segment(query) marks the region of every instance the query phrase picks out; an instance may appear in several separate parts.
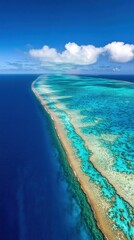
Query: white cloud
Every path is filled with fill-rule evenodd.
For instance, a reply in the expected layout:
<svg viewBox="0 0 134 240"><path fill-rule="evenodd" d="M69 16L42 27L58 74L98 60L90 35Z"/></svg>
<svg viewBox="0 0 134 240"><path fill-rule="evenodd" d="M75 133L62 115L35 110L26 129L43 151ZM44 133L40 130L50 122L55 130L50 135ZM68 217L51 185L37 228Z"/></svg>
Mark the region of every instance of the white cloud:
<svg viewBox="0 0 134 240"><path fill-rule="evenodd" d="M119 67L115 67L111 70L113 70L113 72L119 72L120 70L120 68Z"/></svg>
<svg viewBox="0 0 134 240"><path fill-rule="evenodd" d="M65 45L65 48L66 50L62 52L61 56L62 62L66 63L70 63L78 65L89 65L95 63L97 61L98 57L102 51L102 49L100 48L96 48L95 46L91 45L84 45L80 46L75 43L69 43Z"/></svg>
<svg viewBox="0 0 134 240"><path fill-rule="evenodd" d="M60 64L66 64L85 65L89 65L94 63L97 61L98 57L102 51L102 49L100 48L96 48L95 46L91 45L84 45L80 46L75 43L69 43L65 45L65 50L62 52L61 53L57 52L57 50L53 48L49 48L49 47L45 45L42 49L31 49L29 52L29 54L33 57L38 59L42 62L46 62Z"/></svg>
<svg viewBox="0 0 134 240"><path fill-rule="evenodd" d="M112 61L117 62L123 63L128 62L134 59L134 45L132 44L126 44L123 42L113 42L109 44L104 47L104 51L108 52Z"/></svg>
<svg viewBox="0 0 134 240"><path fill-rule="evenodd" d="M61 52L58 52L55 48L51 48L48 46L43 46L43 48L39 49L31 49L29 52L30 56L34 57L36 59L40 60L42 65L64 64L81 65L88 65L96 63L100 55L105 55L105 53L109 55L111 60L115 62L123 63L128 62L134 59L134 45L132 44L126 44L122 42L113 42L103 47L96 47L92 45L82 45L80 46L75 43L70 43L70 42L65 45L65 50Z"/></svg>

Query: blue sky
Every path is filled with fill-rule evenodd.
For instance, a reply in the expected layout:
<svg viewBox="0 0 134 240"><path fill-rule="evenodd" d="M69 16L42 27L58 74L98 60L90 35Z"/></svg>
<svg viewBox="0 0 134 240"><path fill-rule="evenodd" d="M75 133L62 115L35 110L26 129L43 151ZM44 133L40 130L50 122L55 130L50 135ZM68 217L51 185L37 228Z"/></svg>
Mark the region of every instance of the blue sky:
<svg viewBox="0 0 134 240"><path fill-rule="evenodd" d="M66 1L60 0L32 0L34 1L25 0L21 1L17 0L0 0L0 73L9 72L15 73L34 72L41 73L49 71L54 71L60 69L64 71L94 73L134 73L134 51L133 47L134 41L134 0L129 0L125 1L121 0L70 0ZM80 46L88 46L90 45L94 46L93 58L85 60L86 57L83 52L93 50L89 47L84 48ZM69 46L67 58L64 57L65 46L68 42L77 44ZM56 52L56 59L48 56L49 52L51 56L51 48L54 48ZM120 46L116 44L104 47L113 42L123 42L124 45ZM37 52L47 45L49 51ZM124 51L126 55L120 55L114 51L116 50L122 52ZM95 52L103 46L103 50L101 53ZM36 54L30 53L32 49L36 49ZM78 60L79 56L83 56L83 62ZM74 53L74 46L76 50L76 46L79 46L78 51ZM40 57L39 53L44 54L42 58ZM77 57L73 55L77 53ZM61 54L59 59L59 54Z"/></svg>

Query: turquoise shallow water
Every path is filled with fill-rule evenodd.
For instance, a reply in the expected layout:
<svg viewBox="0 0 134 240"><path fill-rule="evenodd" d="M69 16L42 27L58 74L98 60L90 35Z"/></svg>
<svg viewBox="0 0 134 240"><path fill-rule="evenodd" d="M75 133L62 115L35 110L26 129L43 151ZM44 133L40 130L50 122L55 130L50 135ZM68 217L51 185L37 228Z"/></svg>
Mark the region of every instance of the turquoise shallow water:
<svg viewBox="0 0 134 240"><path fill-rule="evenodd" d="M107 149L109 153L114 159L111 171L132 176L134 172L134 128L133 130L134 122L134 84L132 83L115 80L94 78L81 76L51 75L47 77L41 77L35 82L34 86L39 93L45 100L52 111L57 112L66 129L68 136L73 147L76 151L81 161L81 168L86 175L90 176L90 180L100 187L101 193L103 198L110 203L111 207L108 212L108 216L112 219L114 229L118 228L125 233L128 240L134 237L134 226L131 224L134 218L131 205L117 194L116 188L109 182L107 178L102 175L100 171L97 170L89 159L92 155L92 153L86 146L82 137L76 133L75 129L71 122L71 117L68 113L68 111L79 111L79 116L82 116L80 130L83 135L99 137L99 139L101 146ZM100 138L104 133L116 137L112 142L107 138ZM65 110L57 107L56 102L51 98L55 96L59 103L65 106ZM49 93L46 91L49 86Z"/></svg>
<svg viewBox="0 0 134 240"><path fill-rule="evenodd" d="M61 100L66 104L68 108L81 110L81 114L85 117L82 121L87 122L93 122L100 117L101 121L98 124L92 127L83 127L82 131L87 134L91 134L92 133L98 136L103 133L109 133L115 135L120 135L111 147L110 141L102 141L103 144L110 149L110 153L115 156L115 163L113 168L121 172L134 173L134 127L134 118L131 116L134 116L134 84L126 82L116 81L104 79L98 79L74 76L72 77L55 76L54 79L52 75L49 79L48 85L50 83L52 89L57 91L55 94L59 96L66 96L71 95L71 97ZM125 161L124 159L129 160Z"/></svg>

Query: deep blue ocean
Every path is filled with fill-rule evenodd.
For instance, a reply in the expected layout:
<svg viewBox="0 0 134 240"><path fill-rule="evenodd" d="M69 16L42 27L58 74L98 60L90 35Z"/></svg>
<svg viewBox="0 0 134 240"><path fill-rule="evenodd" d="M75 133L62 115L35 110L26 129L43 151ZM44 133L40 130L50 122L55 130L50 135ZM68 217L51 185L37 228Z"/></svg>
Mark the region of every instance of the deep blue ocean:
<svg viewBox="0 0 134 240"><path fill-rule="evenodd" d="M50 126L50 121L38 102L31 90L31 84L38 77L35 75L0 75L0 240L73 240L88 239L86 230L81 221L81 215L80 208L76 202L75 198L69 190L69 185L59 160L60 154L53 137L52 130Z"/></svg>
<svg viewBox="0 0 134 240"><path fill-rule="evenodd" d="M81 210L76 200L69 187L69 183L60 160L61 154L55 140L48 115L44 112L31 90L31 83L39 76L35 75L0 75L0 239L5 240L78 240L94 239L92 235L86 229L81 218ZM134 82L134 76L121 76L106 76L106 78L119 79Z"/></svg>

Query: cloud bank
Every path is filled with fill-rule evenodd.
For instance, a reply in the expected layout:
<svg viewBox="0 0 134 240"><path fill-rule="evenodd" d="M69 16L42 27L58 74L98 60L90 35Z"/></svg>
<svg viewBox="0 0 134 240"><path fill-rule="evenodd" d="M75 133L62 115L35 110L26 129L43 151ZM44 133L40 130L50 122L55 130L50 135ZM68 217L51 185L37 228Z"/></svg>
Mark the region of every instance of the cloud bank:
<svg viewBox="0 0 134 240"><path fill-rule="evenodd" d="M110 56L111 60L115 62L124 63L128 62L134 59L134 45L132 44L126 44L123 42L113 42L109 44L104 47L104 52L106 51Z"/></svg>
<svg viewBox="0 0 134 240"><path fill-rule="evenodd" d="M31 49L29 52L30 56L40 61L42 64L47 65L55 64L58 65L66 64L77 65L90 65L96 63L99 57L100 56L104 56L103 57L108 55L109 59L114 62L121 63L125 63L133 60L134 58L134 45L132 44L126 44L123 42L113 42L104 46L105 47L96 47L93 45L83 45L79 46L78 44L69 42L65 46L65 50L61 52L59 52L54 48L50 48L50 47L46 45L44 46L40 49Z"/></svg>

